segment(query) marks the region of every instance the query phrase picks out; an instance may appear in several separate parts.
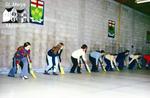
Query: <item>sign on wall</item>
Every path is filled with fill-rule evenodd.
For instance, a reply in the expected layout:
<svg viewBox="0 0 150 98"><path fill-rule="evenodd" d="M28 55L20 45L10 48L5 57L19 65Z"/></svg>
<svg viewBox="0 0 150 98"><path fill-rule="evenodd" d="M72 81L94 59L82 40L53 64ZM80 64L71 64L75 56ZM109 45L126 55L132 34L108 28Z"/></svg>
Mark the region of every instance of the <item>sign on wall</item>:
<svg viewBox="0 0 150 98"><path fill-rule="evenodd" d="M44 24L44 1L38 0L30 0L30 6L31 7L27 8L25 3L21 2L20 3L16 2L6 2L5 5L6 6L3 12L3 16L2 19L3 17L2 23L29 23L27 22L32 23L34 23L42 25ZM29 13L28 11L29 8Z"/></svg>
<svg viewBox="0 0 150 98"><path fill-rule="evenodd" d="M43 25L44 23L44 1L38 0L31 0L30 3L30 20L29 18L30 22L30 23L34 23Z"/></svg>
<svg viewBox="0 0 150 98"><path fill-rule="evenodd" d="M3 18L2 23L27 23L28 21L28 17L26 9L22 9L20 10L15 8L15 7L11 7L9 8L5 8L5 10L3 12Z"/></svg>
<svg viewBox="0 0 150 98"><path fill-rule="evenodd" d="M108 20L108 37L114 38L115 36L115 21L111 20Z"/></svg>

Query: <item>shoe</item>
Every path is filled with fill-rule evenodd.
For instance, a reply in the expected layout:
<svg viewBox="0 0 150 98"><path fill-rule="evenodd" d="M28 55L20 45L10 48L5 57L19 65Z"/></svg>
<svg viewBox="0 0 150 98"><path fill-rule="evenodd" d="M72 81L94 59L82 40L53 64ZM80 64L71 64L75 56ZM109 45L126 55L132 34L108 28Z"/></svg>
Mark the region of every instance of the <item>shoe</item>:
<svg viewBox="0 0 150 98"><path fill-rule="evenodd" d="M23 79L21 80L29 79L27 78L29 77L25 76L20 77Z"/></svg>
<svg viewBox="0 0 150 98"><path fill-rule="evenodd" d="M50 75L50 73L49 73L45 70L43 74L48 75Z"/></svg>
<svg viewBox="0 0 150 98"><path fill-rule="evenodd" d="M74 73L76 72L70 71L70 73Z"/></svg>
<svg viewBox="0 0 150 98"><path fill-rule="evenodd" d="M100 72L97 70L91 70L91 72Z"/></svg>
<svg viewBox="0 0 150 98"><path fill-rule="evenodd" d="M23 77L26 79L28 79L28 77L26 76Z"/></svg>
<svg viewBox="0 0 150 98"><path fill-rule="evenodd" d="M16 77L13 75L8 75L8 77Z"/></svg>
<svg viewBox="0 0 150 98"><path fill-rule="evenodd" d="M83 72L78 72L76 73L81 74Z"/></svg>
<svg viewBox="0 0 150 98"><path fill-rule="evenodd" d="M59 75L57 73L53 72L53 75Z"/></svg>

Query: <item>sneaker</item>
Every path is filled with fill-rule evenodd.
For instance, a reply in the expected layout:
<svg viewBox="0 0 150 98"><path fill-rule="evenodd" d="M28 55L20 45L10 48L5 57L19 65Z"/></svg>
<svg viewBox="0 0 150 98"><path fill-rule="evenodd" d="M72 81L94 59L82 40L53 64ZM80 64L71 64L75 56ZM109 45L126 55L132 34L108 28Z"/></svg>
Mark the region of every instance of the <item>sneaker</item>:
<svg viewBox="0 0 150 98"><path fill-rule="evenodd" d="M28 79L28 77L26 76L23 77L26 79Z"/></svg>
<svg viewBox="0 0 150 98"><path fill-rule="evenodd" d="M59 75L55 72L53 72L53 75Z"/></svg>
<svg viewBox="0 0 150 98"><path fill-rule="evenodd" d="M48 75L50 75L50 73L49 73L45 70L43 74Z"/></svg>

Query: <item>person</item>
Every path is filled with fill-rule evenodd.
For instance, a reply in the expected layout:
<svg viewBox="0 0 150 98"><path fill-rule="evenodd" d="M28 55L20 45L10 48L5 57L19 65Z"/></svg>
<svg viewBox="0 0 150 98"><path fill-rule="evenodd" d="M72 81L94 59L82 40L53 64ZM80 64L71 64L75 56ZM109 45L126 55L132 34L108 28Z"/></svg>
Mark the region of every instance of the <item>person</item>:
<svg viewBox="0 0 150 98"><path fill-rule="evenodd" d="M47 65L45 70L44 73L45 74L49 75L50 73L48 72L52 71L53 73L53 75L58 75L57 71L59 63L59 62L61 59L61 55L63 47L63 46L62 42L61 44L59 44L55 46L47 52Z"/></svg>
<svg viewBox="0 0 150 98"><path fill-rule="evenodd" d="M119 70L123 70L124 66L125 66L124 62L126 58L129 54L129 50L127 50L121 53L118 53L116 60L116 61L118 64L118 66Z"/></svg>
<svg viewBox="0 0 150 98"><path fill-rule="evenodd" d="M8 74L9 77L15 77L16 72L17 74L17 70L20 66L21 68L21 74L20 75L22 79L28 79L27 74L28 76L29 70L28 71L29 67L29 63L31 63L32 62L30 56L30 54L31 50L30 52L31 44L29 42L25 42L23 46L18 47L17 50L14 55L13 60L13 64L11 65L13 65L9 73Z"/></svg>
<svg viewBox="0 0 150 98"><path fill-rule="evenodd" d="M145 64L146 69L149 69L150 67L150 55L149 54L145 54L144 56L143 54L143 58L146 62L146 66Z"/></svg>
<svg viewBox="0 0 150 98"><path fill-rule="evenodd" d="M95 51L94 51L89 54L89 59L92 65L91 71L94 72L98 72L98 66L100 62L101 59L101 62L103 57L105 53L105 51L103 50L99 51L99 50Z"/></svg>
<svg viewBox="0 0 150 98"><path fill-rule="evenodd" d="M135 67L137 63L138 66L137 67L141 68L140 64L139 63L139 59L141 58L141 54L137 53L129 55L129 59L128 68L129 69L133 70Z"/></svg>
<svg viewBox="0 0 150 98"><path fill-rule="evenodd" d="M81 66L80 65L81 57L83 61L87 66L87 61L85 55L88 48L89 47L85 44L83 44L80 49L74 51L71 56L71 60L73 64L72 69L71 67L70 73L75 73L76 67L77 69L77 73L79 73L80 75L81 71Z"/></svg>
<svg viewBox="0 0 150 98"><path fill-rule="evenodd" d="M61 47L59 51L58 51L59 63L58 64L59 72L61 72L61 68L60 70L62 60L61 55L64 47L64 43L60 42L58 45L62 46Z"/></svg>
<svg viewBox="0 0 150 98"><path fill-rule="evenodd" d="M105 66L106 71L114 71L116 67L117 71L119 71L116 61L116 55L111 54L107 54L105 55L104 56L104 61L106 64L106 68Z"/></svg>

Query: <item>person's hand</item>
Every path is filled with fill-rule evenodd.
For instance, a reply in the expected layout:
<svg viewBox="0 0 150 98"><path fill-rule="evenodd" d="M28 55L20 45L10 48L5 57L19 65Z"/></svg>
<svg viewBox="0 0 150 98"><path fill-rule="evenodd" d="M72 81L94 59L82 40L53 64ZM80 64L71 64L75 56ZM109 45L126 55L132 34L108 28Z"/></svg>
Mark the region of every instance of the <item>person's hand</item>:
<svg viewBox="0 0 150 98"><path fill-rule="evenodd" d="M32 66L32 63L30 61L29 63L29 67L31 70Z"/></svg>
<svg viewBox="0 0 150 98"><path fill-rule="evenodd" d="M18 64L17 64L16 68L17 66L17 68L18 70L20 65Z"/></svg>

